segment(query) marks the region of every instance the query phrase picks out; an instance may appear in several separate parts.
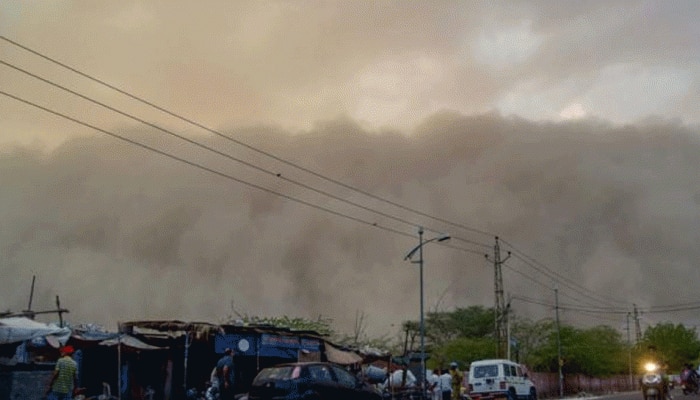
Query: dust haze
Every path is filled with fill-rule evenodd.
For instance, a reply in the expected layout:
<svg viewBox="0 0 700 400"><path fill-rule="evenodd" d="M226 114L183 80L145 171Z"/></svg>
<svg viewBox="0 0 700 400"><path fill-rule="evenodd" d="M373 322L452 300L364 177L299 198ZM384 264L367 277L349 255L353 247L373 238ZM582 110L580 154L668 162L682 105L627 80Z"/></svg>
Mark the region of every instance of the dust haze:
<svg viewBox="0 0 700 400"><path fill-rule="evenodd" d="M395 335L403 321L419 319L419 267L403 258L418 242L418 225L426 228L426 239L447 232L453 240L425 246L425 305L431 310L494 304L493 248L498 234L504 256L512 252L503 269L504 289L516 316L536 319L553 317L554 287L558 287L564 323L605 324L624 330L626 313L636 305L642 312L641 327L661 321L700 325L694 311L659 313L659 306L695 304L699 234L700 23L700 3L693 1L614 0L577 2L356 2L325 0L208 1L207 6L182 0L124 1L108 3L0 1L0 89L0 159L0 311L26 309L33 275L37 277L33 310L51 309L58 295L72 322L95 322L113 329L120 320L173 319L218 322L237 315L330 318L336 331L350 333L357 315L364 315L369 336ZM131 94L263 151L258 152L139 104ZM210 151L138 124L128 114L205 144ZM103 132L49 114L47 109L68 115ZM153 151L119 140L104 131L141 143ZM56 84L84 96L69 95Z"/></svg>
<svg viewBox="0 0 700 400"><path fill-rule="evenodd" d="M330 318L336 331L351 333L358 312L366 314L369 336L395 335L402 321L418 318L418 267L402 259L417 243L417 225L426 226L428 236L447 231L454 239L445 246L435 243L424 247L426 308L446 310L474 305L493 306L493 267L482 254L491 253L495 234L526 256L577 284L612 308L651 307L694 302L700 255L700 142L697 127L659 119L621 126L591 119L562 122L537 122L492 113L471 115L439 111L409 130L370 129L349 117L320 121L311 129L294 132L272 126L221 129L224 134L347 185L443 220L431 219L349 190L214 136L196 136L196 140L259 168L253 168L149 130L132 127L117 129L120 134L217 171L217 175L99 133L69 140L50 151L28 145L4 150L0 155L0 271L0 310L25 310L33 274L37 276L33 310L52 309L58 294L71 322L93 322L114 329L120 320L165 319L217 322L234 315ZM503 270L506 293L552 303L554 281L518 258L510 258ZM513 300L513 309L522 317L537 319L552 316L549 307ZM645 324L666 320L695 325L692 314L648 314ZM562 304L590 304L592 300L559 283ZM609 316L591 321L621 327L625 316ZM576 324L581 314L564 312L564 321ZM349 202L382 212L377 215Z"/></svg>

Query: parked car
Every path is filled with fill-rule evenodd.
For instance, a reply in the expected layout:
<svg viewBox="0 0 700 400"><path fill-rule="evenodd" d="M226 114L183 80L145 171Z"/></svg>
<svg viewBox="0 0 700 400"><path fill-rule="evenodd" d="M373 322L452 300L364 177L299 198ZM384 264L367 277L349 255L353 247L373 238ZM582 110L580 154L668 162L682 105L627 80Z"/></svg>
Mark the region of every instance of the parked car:
<svg viewBox="0 0 700 400"><path fill-rule="evenodd" d="M523 366L510 360L500 359L491 359L476 361L471 363L469 373L469 397L474 400L485 399L503 398L510 400L537 400L537 392L535 386L528 376Z"/></svg>
<svg viewBox="0 0 700 400"><path fill-rule="evenodd" d="M261 370L253 380L248 396L248 400L381 400L381 395L373 386L337 365L324 362L301 362L282 364Z"/></svg>

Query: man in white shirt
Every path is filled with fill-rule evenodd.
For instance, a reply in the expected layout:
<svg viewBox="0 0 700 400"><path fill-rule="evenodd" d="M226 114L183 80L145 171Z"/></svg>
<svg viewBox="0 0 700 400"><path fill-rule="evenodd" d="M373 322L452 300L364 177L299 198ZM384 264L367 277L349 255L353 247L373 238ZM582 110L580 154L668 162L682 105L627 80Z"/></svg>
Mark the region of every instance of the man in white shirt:
<svg viewBox="0 0 700 400"><path fill-rule="evenodd" d="M452 388L452 378L448 370L444 369L440 377L440 385L442 396L442 400L451 400Z"/></svg>
<svg viewBox="0 0 700 400"><path fill-rule="evenodd" d="M432 372L428 372L426 380L427 384L427 388L432 400L442 400L442 393L440 383L440 376L439 369L435 368Z"/></svg>

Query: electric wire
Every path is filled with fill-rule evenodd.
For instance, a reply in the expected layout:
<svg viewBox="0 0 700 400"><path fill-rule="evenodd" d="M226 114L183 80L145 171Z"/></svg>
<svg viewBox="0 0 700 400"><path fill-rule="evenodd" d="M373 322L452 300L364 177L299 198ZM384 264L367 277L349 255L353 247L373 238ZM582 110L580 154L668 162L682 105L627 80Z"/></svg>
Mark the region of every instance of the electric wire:
<svg viewBox="0 0 700 400"><path fill-rule="evenodd" d="M537 271L546 275L556 282L564 284L578 293L597 302L609 305L612 303L625 303L627 302L616 299L605 299L608 301L602 301L597 297L592 297L589 295L581 292L588 292L595 293L595 292L580 285L564 277L555 271L552 270L528 255L518 249L512 244L504 240L502 242L511 248L514 256L524 262L524 263Z"/></svg>
<svg viewBox="0 0 700 400"><path fill-rule="evenodd" d="M416 223L371 208L325 191L286 177L280 173L269 170L226 153L220 151L212 147L186 137L113 107L82 94L8 62L0 59L0 65L4 65L17 71L50 85L130 119L151 127L171 136L231 160L242 164L248 167L275 177L298 186L305 189L328 197L333 199L396 221L415 227ZM489 247L489 245L476 242L465 239L455 238L466 243Z"/></svg>
<svg viewBox="0 0 700 400"><path fill-rule="evenodd" d="M105 81L95 77L1 35L0 39L81 76L100 84L139 102L180 120L197 127L260 154L329 182L398 208L463 230L481 234L495 236L488 232L450 221L392 201L329 177L297 164L219 132L189 118L182 116L143 98L135 95ZM52 82L6 62L1 61L4 65L34 77L108 109L174 136L222 156L241 163L247 166L269 174L312 191L394 220L409 225L415 226L420 225L410 221L373 209L299 182L239 159L210 147L163 129L156 125L118 110ZM565 283L566 279L552 271L535 260L542 268L538 268L521 257L525 257L534 260L518 250L510 243L502 241L521 255L520 259L532 268L550 277L555 281ZM598 298L583 292L596 293L592 290L578 286L584 290L575 289L575 284L568 282L566 286L570 287L580 294L597 301ZM452 234L454 240L482 247L490 247L490 245L462 238ZM481 254L469 249L468 251L477 254ZM437 230L426 228L437 233Z"/></svg>
<svg viewBox="0 0 700 400"><path fill-rule="evenodd" d="M1 35L0 38L15 46L62 67L70 71L162 112L251 150L335 184L362 194L369 197L420 215L428 217L470 231L489 235L485 232L426 214L372 194L328 177L243 142L205 126L189 118L184 117L124 90L32 49ZM65 91L124 116L154 128L195 145L248 166L304 188L365 210L415 227L420 224L379 211L344 198L288 178L280 173L268 170L182 136L98 101L7 62L0 60L2 64ZM486 248L490 245L463 238L452 234L453 239L461 242ZM436 232L439 230L426 227L426 229Z"/></svg>
<svg viewBox="0 0 700 400"><path fill-rule="evenodd" d="M507 263L502 264L508 269L517 274L528 280L537 284L548 290L548 291L553 289L548 284L544 283L525 273L519 270L514 268ZM587 303L579 298L571 295L564 291L560 290L559 292L563 297L567 297L571 299L580 303L585 304L594 308L600 307L591 303Z"/></svg>
<svg viewBox="0 0 700 400"><path fill-rule="evenodd" d="M589 313L608 314L627 314L630 310L612 308L608 309L604 308L588 308L570 304L564 303L559 303L558 308L573 311L585 312ZM525 296L517 295L512 297L516 299L534 304L538 304L552 308L556 308L556 305L543 300L536 299Z"/></svg>
<svg viewBox="0 0 700 400"><path fill-rule="evenodd" d="M506 263L502 264L508 269L517 274L528 280L537 284L547 289L547 290L551 290L551 287L548 285L523 272L516 269L512 267ZM580 299L572 296L563 291L558 292L563 296L567 297L573 300L583 303ZM524 298L524 296L519 296L515 295L513 298L515 299L520 298ZM587 304L593 308L598 307L591 304ZM599 310L604 310L603 308Z"/></svg>
<svg viewBox="0 0 700 400"><path fill-rule="evenodd" d="M7 92L0 88L0 94L43 111L54 115L105 134L129 144L137 146L160 155L219 176L245 185L283 198L340 217L359 223L370 226L399 235L414 238L413 234L408 233L386 226L381 225L377 222L369 221L309 202L265 187L236 177L184 158L154 147L123 136L78 119ZM453 246L448 246L454 249L477 254L483 254L475 250Z"/></svg>
<svg viewBox="0 0 700 400"><path fill-rule="evenodd" d="M329 177L278 156L267 151L265 151L217 131L191 119L180 115L143 98L135 95L105 81L88 74L35 50L28 47L8 38L4 35L0 35L1 39L15 46L88 79L102 85L130 98L180 120L197 127L252 151L258 153L321 179L371 198L393 206L436 221L468 231L490 236L495 236L494 234L431 215L421 211L384 198L340 181Z"/></svg>
<svg viewBox="0 0 700 400"><path fill-rule="evenodd" d="M8 62L0 59L0 64L4 65L17 71L74 95L78 97L116 113L146 125L189 143L257 170L295 184L308 190L325 195L336 200L350 204L357 207L377 214L413 226L417 225L412 222L370 208L347 200L343 198L282 176L280 173L276 173L230 155L226 153L221 152L216 149L180 135L140 118L122 111L61 85L40 76ZM485 247L490 247L490 245L485 244L465 239L455 236L455 239L467 243ZM467 249L466 251L479 254L476 250ZM447 246L457 249L460 249L453 246Z"/></svg>
<svg viewBox="0 0 700 400"><path fill-rule="evenodd" d="M412 238L415 235L355 217L293 197L235 177L231 175L183 158L132 139L127 138L85 122L4 91L0 90L0 94L59 117L103 133L125 142L205 171L271 194L344 218L396 234ZM603 309L596 309L577 307L571 305L561 304L558 309L564 310L600 314L626 314L630 311ZM658 307L655 311L650 310L646 313L654 313L695 310L700 309L700 305L691 303L684 305ZM521 296L513 296L512 298L528 303L554 308L553 304ZM507 268L533 282L547 287L547 285L507 265ZM443 245L453 249L481 255L480 251L447 245ZM153 125L144 121L148 126ZM104 106L111 110L110 106ZM118 110L112 110L120 113Z"/></svg>
<svg viewBox="0 0 700 400"><path fill-rule="evenodd" d="M503 242L515 250L511 254L523 262L524 264L548 277L554 281L566 287L582 296L599 304L604 304L609 306L616 303L618 304L622 303L625 304L626 302L607 299L602 300L597 296L595 292L580 285L576 284L557 273L551 270L535 260L514 248L512 245L504 241Z"/></svg>

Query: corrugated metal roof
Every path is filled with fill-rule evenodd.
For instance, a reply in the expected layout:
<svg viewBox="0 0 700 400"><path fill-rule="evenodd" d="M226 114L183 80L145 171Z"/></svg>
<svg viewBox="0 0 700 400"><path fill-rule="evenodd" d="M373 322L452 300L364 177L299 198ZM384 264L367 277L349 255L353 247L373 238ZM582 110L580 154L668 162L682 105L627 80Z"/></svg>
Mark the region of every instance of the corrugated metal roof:
<svg viewBox="0 0 700 400"><path fill-rule="evenodd" d="M131 336L127 335L119 335L118 337L105 340L99 343L100 345L107 346L115 346L120 345L140 350L159 350L168 349L168 347L160 347L147 344Z"/></svg>
<svg viewBox="0 0 700 400"><path fill-rule="evenodd" d="M326 357L330 362L343 365L349 365L358 363L362 361L362 357L354 353L338 349L328 342L325 342L325 353Z"/></svg>

